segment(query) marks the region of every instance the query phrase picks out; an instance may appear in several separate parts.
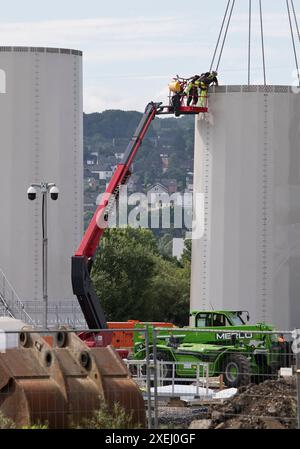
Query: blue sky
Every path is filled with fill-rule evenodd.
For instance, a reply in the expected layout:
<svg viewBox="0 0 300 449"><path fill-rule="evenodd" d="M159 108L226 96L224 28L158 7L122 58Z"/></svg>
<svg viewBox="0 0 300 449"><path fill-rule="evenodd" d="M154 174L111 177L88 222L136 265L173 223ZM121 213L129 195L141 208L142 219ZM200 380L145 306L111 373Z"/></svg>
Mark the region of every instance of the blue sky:
<svg viewBox="0 0 300 449"><path fill-rule="evenodd" d="M67 47L81 49L84 53L84 111L89 112L110 109L132 109L143 110L146 103L151 100L165 100L167 96L167 86L171 77L177 73L183 76L189 76L209 69L210 63L227 0L202 1L154 0L147 2L139 0L105 0L54 0L50 1L26 0L11 0L2 5L0 23L0 45L22 45ZM295 69L285 0L262 0L263 8L266 55L267 82L271 84L292 84L295 78L293 71ZM244 84L247 79L248 0L237 0L219 71L221 84ZM258 0L253 1L252 83L262 83L262 70L259 31ZM300 20L300 0L294 0L296 12ZM295 41L300 59L299 40Z"/></svg>

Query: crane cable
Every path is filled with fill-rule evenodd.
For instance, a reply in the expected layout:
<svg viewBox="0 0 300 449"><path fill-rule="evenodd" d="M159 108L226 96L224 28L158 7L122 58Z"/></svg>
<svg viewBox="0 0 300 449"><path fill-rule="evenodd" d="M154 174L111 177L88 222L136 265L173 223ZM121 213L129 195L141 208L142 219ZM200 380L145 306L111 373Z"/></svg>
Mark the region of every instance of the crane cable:
<svg viewBox="0 0 300 449"><path fill-rule="evenodd" d="M231 7L228 19L227 18L228 12L231 0L228 0L217 41L213 55L210 67L211 72L217 54L221 38L226 20L227 19L227 22L219 55L215 71L219 71L218 70L223 52L225 43L235 4L235 0L232 1ZM261 39L262 62L263 66L263 71L264 85L266 85L266 67L265 56L264 33L263 23L262 4L261 0L259 0L260 27ZM248 85L250 85L251 71L251 44L252 10L252 0L249 0L249 19L248 42ZM299 84L300 87L300 78L299 67L295 43L294 34L289 3L288 4L288 0L286 0L289 21L292 40L294 54ZM296 14L293 0L290 0L299 42L300 42L300 33Z"/></svg>
<svg viewBox="0 0 300 449"><path fill-rule="evenodd" d="M225 42L226 40L227 34L231 19L235 3L235 0L233 0L233 1L229 15L225 32L223 39L222 45L221 47L219 56L216 68L216 71L218 71L219 66L221 59L224 47Z"/></svg>
<svg viewBox="0 0 300 449"><path fill-rule="evenodd" d="M295 11L294 4L293 0L291 0L291 2L294 18L295 23L298 36L299 41L300 43L300 35L298 23L297 18Z"/></svg>
<svg viewBox="0 0 300 449"><path fill-rule="evenodd" d="M251 24L252 6L252 0L249 0L249 24L248 43L248 85L250 85L250 80L251 62Z"/></svg>
<svg viewBox="0 0 300 449"><path fill-rule="evenodd" d="M214 52L210 67L210 71L211 73L212 69L216 55L218 48L221 37L223 30L225 22L227 16L228 10L230 3L231 0L228 0L227 5L223 19L221 27L218 38Z"/></svg>
<svg viewBox="0 0 300 449"><path fill-rule="evenodd" d="M262 7L261 0L259 0L260 18L260 23L261 37L262 55L263 69L264 85L266 85L266 74L265 59L264 40L263 24Z"/></svg>
<svg viewBox="0 0 300 449"><path fill-rule="evenodd" d="M298 61L296 49L295 43L294 34L291 17L290 8L288 0L286 0L287 9L289 21L290 28L292 41L293 48L295 60L297 73L299 85L300 87L300 77Z"/></svg>

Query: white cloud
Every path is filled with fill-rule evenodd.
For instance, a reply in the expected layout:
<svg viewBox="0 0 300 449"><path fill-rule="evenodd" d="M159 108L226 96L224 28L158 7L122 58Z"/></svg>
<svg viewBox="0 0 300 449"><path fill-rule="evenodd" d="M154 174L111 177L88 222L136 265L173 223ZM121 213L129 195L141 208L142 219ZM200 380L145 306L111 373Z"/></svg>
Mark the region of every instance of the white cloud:
<svg viewBox="0 0 300 449"><path fill-rule="evenodd" d="M88 113L110 109L133 110L144 111L146 104L150 101L162 101L167 104L168 98L167 80L172 77L167 77L158 83L158 87L153 88L145 84L133 91L118 89L114 89L108 86L99 86L86 87L84 93L84 111Z"/></svg>
<svg viewBox="0 0 300 449"><path fill-rule="evenodd" d="M160 17L154 18L138 17L136 18L99 18L76 20L64 20L8 23L0 23L0 40L2 45L50 46L77 48L84 51L86 62L110 62L118 60L123 61L139 61L151 58L153 59L177 57L189 57L195 54L195 50L191 44L196 32L199 37L199 23L196 19L188 22L188 28L186 21L183 17ZM203 28L201 34L202 49L205 48L205 29ZM185 30L179 34L177 30ZM211 46L207 46L208 52Z"/></svg>
<svg viewBox="0 0 300 449"><path fill-rule="evenodd" d="M185 20L181 17L170 17L156 18L139 17L135 18L101 18L74 20L61 20L26 22L0 23L0 39L4 45L13 45L22 44L27 45L38 44L51 45L63 42L84 45L88 42L91 43L98 39L102 42L119 43L133 42L138 43L140 39L154 41L159 41L163 38L169 38L175 31L182 30L185 25ZM186 37L197 29L198 25L196 21L190 22L185 34Z"/></svg>
<svg viewBox="0 0 300 449"><path fill-rule="evenodd" d="M283 9L282 13L274 13L268 12L267 14L263 14L263 26L264 36L268 38L290 38L290 31L288 17L286 10L287 9ZM232 33L241 33L245 34L248 30L248 23L249 19L248 14L239 14L233 17L229 32ZM260 15L256 13L252 15L252 32L255 33L256 37L260 36Z"/></svg>

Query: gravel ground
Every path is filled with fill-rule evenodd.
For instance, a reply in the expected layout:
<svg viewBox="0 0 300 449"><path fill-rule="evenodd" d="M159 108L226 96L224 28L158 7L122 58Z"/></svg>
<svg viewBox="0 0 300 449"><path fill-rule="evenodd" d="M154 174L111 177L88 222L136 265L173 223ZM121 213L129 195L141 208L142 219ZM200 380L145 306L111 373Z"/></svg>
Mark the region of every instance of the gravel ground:
<svg viewBox="0 0 300 449"><path fill-rule="evenodd" d="M197 407L193 408L189 407L159 407L158 412L158 416L159 426L163 426L187 429L191 423L195 420L206 418L208 411L207 405L202 407Z"/></svg>

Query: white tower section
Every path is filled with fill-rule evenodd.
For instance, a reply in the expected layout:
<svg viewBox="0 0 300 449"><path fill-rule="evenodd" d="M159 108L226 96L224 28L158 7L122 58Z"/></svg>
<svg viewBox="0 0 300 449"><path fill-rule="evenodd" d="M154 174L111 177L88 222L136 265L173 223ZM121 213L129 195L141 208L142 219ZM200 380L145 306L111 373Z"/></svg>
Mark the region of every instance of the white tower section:
<svg viewBox="0 0 300 449"><path fill-rule="evenodd" d="M286 86L219 86L209 95L209 115L196 117L194 173L194 190L204 195L203 207L197 219L204 218L204 232L202 237L192 241L192 270L191 309L249 309L252 321L266 321L286 329L299 327L300 323L300 94L293 93L293 88Z"/></svg>
<svg viewBox="0 0 300 449"><path fill-rule="evenodd" d="M23 301L42 300L42 240L41 217L41 197L31 203L27 198L27 189L32 182L56 182L61 194L56 202L48 198L48 234L49 242L48 265L48 284L49 302L73 298L70 276L71 257L82 236L83 226L83 183L82 106L82 53L76 50L49 48L15 47L0 47L0 205L1 209L0 230L0 267L14 287Z"/></svg>

